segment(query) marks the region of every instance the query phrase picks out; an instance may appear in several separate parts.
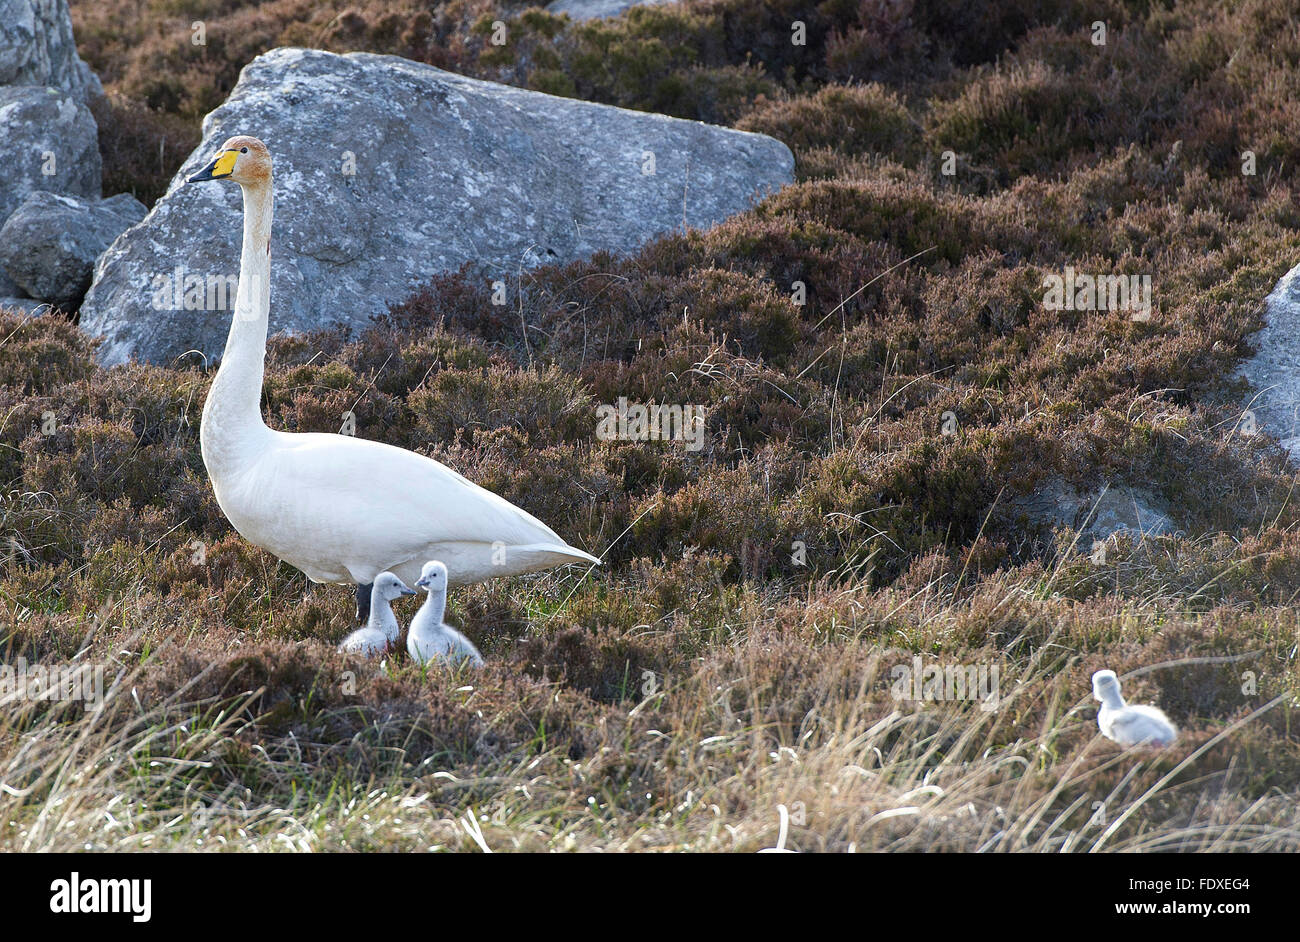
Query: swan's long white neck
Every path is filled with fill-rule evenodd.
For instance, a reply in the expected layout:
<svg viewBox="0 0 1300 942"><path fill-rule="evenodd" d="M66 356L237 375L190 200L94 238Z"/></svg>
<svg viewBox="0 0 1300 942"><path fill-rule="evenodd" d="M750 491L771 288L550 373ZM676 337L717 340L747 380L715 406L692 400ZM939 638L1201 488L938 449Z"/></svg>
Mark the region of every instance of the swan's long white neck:
<svg viewBox="0 0 1300 942"><path fill-rule="evenodd" d="M1112 709L1122 709L1127 705L1117 685L1101 689L1102 694L1101 699L1105 707Z"/></svg>
<svg viewBox="0 0 1300 942"><path fill-rule="evenodd" d="M270 284L270 238L273 208L273 188L269 177L265 182L243 186L243 240L235 308L222 361L204 406L200 436L204 461L212 477L236 471L270 433L263 421L260 407L269 312Z"/></svg>
<svg viewBox="0 0 1300 942"><path fill-rule="evenodd" d="M446 603L446 592L443 590L430 592L422 608L423 612L427 613L428 619L427 623L434 629L443 623Z"/></svg>
<svg viewBox="0 0 1300 942"><path fill-rule="evenodd" d="M400 635L400 627L388 601L377 596L372 589L372 598L367 627L381 631L390 642L395 642Z"/></svg>

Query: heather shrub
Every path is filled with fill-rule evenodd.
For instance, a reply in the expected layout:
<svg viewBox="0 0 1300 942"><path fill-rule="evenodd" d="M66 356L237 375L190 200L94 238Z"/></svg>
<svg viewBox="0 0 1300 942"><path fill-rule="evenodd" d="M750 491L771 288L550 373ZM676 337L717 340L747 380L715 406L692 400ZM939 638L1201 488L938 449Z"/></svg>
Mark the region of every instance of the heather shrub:
<svg viewBox="0 0 1300 942"><path fill-rule="evenodd" d="M820 147L852 154L872 153L886 155L907 163L913 163L919 155L920 128L898 96L878 83L858 86L827 85L812 95L761 103L735 124L739 129L767 134L783 141L800 157L806 152Z"/></svg>
<svg viewBox="0 0 1300 942"><path fill-rule="evenodd" d="M1031 172L1044 173L1077 149L1077 142L1097 139L1091 128L1102 121L1103 98L1096 90L1079 84L1076 78L1035 61L1032 65L1010 71L992 70L984 80L970 83L961 96L934 109L928 142L933 150L955 149L985 164L1001 158L1008 165Z"/></svg>
<svg viewBox="0 0 1300 942"><path fill-rule="evenodd" d="M68 323L67 319L52 313L32 318L14 310L0 309L0 335L4 341L0 346L0 385L7 394L25 397L41 395L72 381L86 378L92 367L91 358L95 343Z"/></svg>
<svg viewBox="0 0 1300 942"><path fill-rule="evenodd" d="M525 440L540 447L572 440L591 440L594 423L594 404L575 379L553 368L535 373L493 368L484 371L460 370L443 368L433 374L429 383L409 397L408 405L416 414L417 430L430 441L450 443L459 440L470 441L479 430L516 429L522 432Z"/></svg>
<svg viewBox="0 0 1300 942"><path fill-rule="evenodd" d="M127 191L149 206L163 195L175 171L201 140L197 123L173 110L162 109L118 92L93 106L99 134L99 146L103 162L102 190L108 195Z"/></svg>

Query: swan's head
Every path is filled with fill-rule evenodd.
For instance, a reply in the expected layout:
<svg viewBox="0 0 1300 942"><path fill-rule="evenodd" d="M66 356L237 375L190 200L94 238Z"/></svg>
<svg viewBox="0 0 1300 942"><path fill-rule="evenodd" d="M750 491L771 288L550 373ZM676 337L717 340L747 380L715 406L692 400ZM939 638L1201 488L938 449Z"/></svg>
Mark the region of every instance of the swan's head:
<svg viewBox="0 0 1300 942"><path fill-rule="evenodd" d="M432 594L436 592L445 592L448 584L447 580L448 576L446 566L440 561L434 560L428 562L423 566L420 579L416 581L416 586Z"/></svg>
<svg viewBox="0 0 1300 942"><path fill-rule="evenodd" d="M1104 670L1094 673L1092 678L1094 698L1099 701L1113 705L1122 705L1122 700L1119 681L1114 671L1110 670Z"/></svg>
<svg viewBox="0 0 1300 942"><path fill-rule="evenodd" d="M215 158L199 172L188 178L188 183L219 179L229 179L241 185L265 183L270 180L272 163L270 153L264 144L256 138L248 136L236 136L227 140L221 147Z"/></svg>
<svg viewBox="0 0 1300 942"><path fill-rule="evenodd" d="M372 592L376 597L385 601L392 601L404 595L414 595L416 591L406 586L401 579L391 572L383 572L376 577L373 584Z"/></svg>

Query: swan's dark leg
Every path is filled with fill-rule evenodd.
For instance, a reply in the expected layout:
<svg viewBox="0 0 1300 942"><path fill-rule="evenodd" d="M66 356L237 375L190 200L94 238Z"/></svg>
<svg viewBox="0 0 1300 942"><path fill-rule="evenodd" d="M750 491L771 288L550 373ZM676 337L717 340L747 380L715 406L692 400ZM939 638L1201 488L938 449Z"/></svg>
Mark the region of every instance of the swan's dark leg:
<svg viewBox="0 0 1300 942"><path fill-rule="evenodd" d="M370 611L372 583L363 585L358 585L356 591L356 618L359 623L364 623L368 621Z"/></svg>

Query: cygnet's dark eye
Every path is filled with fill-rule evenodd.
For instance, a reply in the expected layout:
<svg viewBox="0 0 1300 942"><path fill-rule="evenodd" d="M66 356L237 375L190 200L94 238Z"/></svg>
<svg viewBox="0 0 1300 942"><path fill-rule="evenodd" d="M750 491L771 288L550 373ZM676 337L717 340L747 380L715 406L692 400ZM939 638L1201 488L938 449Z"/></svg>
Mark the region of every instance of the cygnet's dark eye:
<svg viewBox="0 0 1300 942"><path fill-rule="evenodd" d="M241 148L241 153L246 153L248 152L248 148L246 146Z"/></svg>

